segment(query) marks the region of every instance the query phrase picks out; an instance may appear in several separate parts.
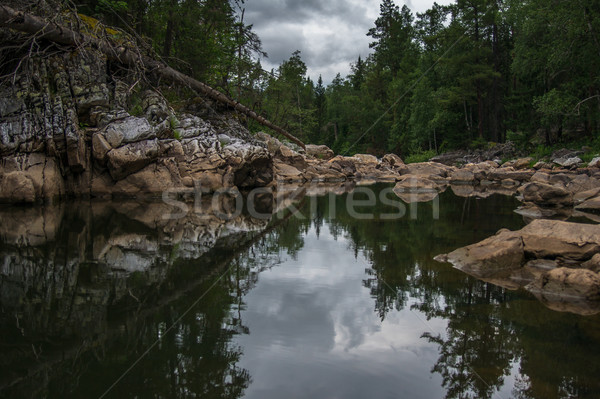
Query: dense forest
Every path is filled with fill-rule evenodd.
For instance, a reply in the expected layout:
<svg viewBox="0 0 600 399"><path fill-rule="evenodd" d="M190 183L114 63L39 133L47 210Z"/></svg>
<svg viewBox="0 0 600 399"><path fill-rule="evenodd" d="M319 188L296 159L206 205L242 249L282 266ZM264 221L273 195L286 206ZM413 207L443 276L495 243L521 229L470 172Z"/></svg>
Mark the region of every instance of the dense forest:
<svg viewBox="0 0 600 399"><path fill-rule="evenodd" d="M448 6L434 4L430 10L414 15L407 6L400 7L391 0L382 0L379 16L366 34L372 38L370 55L366 59L356 58L347 77L339 75L326 87L321 77L315 81L309 77L301 53L296 51L274 71L264 71L259 60L265 56L260 39L244 19L244 0L90 0L76 5L79 12L133 33L170 65L221 90L306 142L328 145L340 154L366 152L378 155L391 151L404 156L429 156L449 149L482 147L491 142L513 141L522 148L533 151L535 147L574 142L599 147L597 136L600 122L600 2L589 0L460 0ZM249 125L255 131L262 127Z"/></svg>

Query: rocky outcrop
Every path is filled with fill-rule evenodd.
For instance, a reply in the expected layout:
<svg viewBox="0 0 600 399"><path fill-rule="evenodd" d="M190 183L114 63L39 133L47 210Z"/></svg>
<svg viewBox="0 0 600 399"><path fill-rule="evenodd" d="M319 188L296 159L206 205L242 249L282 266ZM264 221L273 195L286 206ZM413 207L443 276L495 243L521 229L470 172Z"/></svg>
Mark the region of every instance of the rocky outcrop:
<svg viewBox="0 0 600 399"><path fill-rule="evenodd" d="M195 115L183 109L175 112L158 92L142 88L134 92L118 76L109 73L107 58L97 51L88 48L85 52L60 53L48 58L32 58L28 65L29 69L17 77L15 85L0 85L0 183L0 202L27 203L58 200L68 197L144 197L160 195L164 190L182 190L199 184L207 191L231 187L243 189L266 186L273 180L272 157L262 142L254 139L244 127L226 112L217 113L207 108Z"/></svg>
<svg viewBox="0 0 600 399"><path fill-rule="evenodd" d="M600 310L600 278L599 272L600 242L600 226L596 225L572 223L552 220L535 220L519 231L500 230L496 235L478 243L435 257L437 261L450 263L455 267L474 276L513 289L523 287L543 297L543 303L584 314L592 309L594 314ZM577 301L577 305L564 306L556 303Z"/></svg>

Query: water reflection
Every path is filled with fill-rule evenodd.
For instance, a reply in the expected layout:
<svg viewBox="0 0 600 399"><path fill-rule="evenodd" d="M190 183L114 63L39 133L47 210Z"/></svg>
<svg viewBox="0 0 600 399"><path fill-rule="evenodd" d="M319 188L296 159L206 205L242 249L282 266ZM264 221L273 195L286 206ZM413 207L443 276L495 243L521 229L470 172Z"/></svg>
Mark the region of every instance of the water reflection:
<svg viewBox="0 0 600 399"><path fill-rule="evenodd" d="M0 212L0 302L0 343L2 347L0 397L99 397L138 359L142 359L109 393L106 397L207 397L212 398L353 397L541 398L596 397L600 389L597 377L600 354L600 318L552 312L525 292L509 290L478 280L432 260L435 255L481 240L503 227L518 229L525 223L513 210L517 203L509 197L459 198L450 191L440 195L438 211L431 203L412 203L404 218L390 221L380 217L398 210L382 203L364 210L375 213L374 220L356 220L346 207L348 187L338 186L336 196L323 195L329 191L314 188L281 190L285 206L262 197L263 213L274 213L270 220L243 214L225 221L208 208L173 221L162 218L172 210L163 204L115 203L74 204L42 208L10 208ZM292 204L302 217L281 209ZM218 210L225 213L232 205L224 201Z"/></svg>

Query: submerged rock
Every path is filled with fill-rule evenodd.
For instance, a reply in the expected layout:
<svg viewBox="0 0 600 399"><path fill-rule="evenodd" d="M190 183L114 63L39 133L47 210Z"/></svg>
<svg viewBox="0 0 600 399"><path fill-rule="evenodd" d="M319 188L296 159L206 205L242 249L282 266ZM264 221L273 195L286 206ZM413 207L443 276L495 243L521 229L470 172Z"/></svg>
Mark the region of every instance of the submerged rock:
<svg viewBox="0 0 600 399"><path fill-rule="evenodd" d="M596 301L600 300L600 274L587 269L572 269L562 267L546 272L533 282L527 286L527 290L538 293L546 297L552 296L559 297L563 299L571 299L591 301Z"/></svg>

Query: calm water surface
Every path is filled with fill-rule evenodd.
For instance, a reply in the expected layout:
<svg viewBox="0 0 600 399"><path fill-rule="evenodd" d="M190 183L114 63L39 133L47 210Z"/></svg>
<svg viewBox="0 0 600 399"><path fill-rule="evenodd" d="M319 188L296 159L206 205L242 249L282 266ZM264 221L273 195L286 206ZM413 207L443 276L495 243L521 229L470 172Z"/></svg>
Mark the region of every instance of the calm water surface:
<svg viewBox="0 0 600 399"><path fill-rule="evenodd" d="M431 203L422 203L398 220L382 220L380 216L399 209L380 204L360 210L376 214L373 220L358 220L350 216L345 206L347 195L299 198L300 218L284 212L266 221L242 215L226 223L193 215L172 222L161 219L166 210L159 204L80 204L34 210L13 207L0 212L1 365L0 397L106 398L366 398L600 398L600 317L553 312L524 291L510 291L478 280L432 260L434 256L486 238L502 227L519 229L525 221L513 211L518 204L513 198L496 196L486 199L460 198L447 191L439 200L439 219Z"/></svg>

